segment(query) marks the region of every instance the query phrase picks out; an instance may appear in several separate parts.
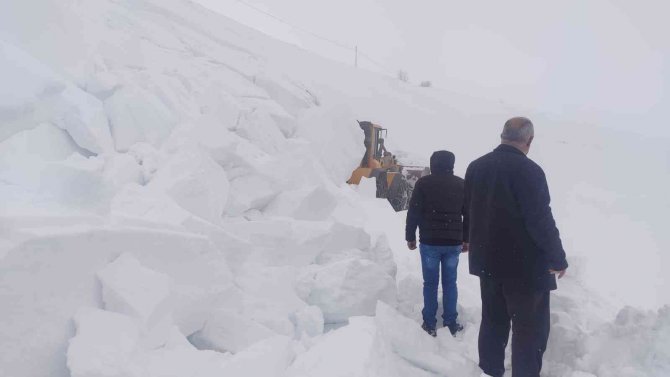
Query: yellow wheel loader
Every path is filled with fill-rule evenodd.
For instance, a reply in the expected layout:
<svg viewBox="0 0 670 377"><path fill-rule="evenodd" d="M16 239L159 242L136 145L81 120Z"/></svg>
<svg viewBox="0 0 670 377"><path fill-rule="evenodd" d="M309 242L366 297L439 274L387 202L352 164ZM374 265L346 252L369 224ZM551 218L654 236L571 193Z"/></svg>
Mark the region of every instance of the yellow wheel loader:
<svg viewBox="0 0 670 377"><path fill-rule="evenodd" d="M397 158L385 148L384 139L387 135L387 129L368 121L359 121L359 127L363 130L365 137L364 141L365 153L358 168L353 171L347 183L356 185L360 184L362 178L376 178L376 198L386 198L396 211L407 210L414 185L419 178L430 173L429 168L414 166L404 166L398 163Z"/></svg>

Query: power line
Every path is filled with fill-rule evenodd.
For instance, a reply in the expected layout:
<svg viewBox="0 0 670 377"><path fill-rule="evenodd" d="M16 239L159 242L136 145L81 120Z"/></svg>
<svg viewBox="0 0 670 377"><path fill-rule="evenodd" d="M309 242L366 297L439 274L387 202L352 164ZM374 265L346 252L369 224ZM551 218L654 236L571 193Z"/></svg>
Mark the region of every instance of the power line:
<svg viewBox="0 0 670 377"><path fill-rule="evenodd" d="M351 46L346 44L318 34L312 31L299 26L295 25L288 21L243 0L235 0L238 2L249 8L265 15L292 28L312 36L313 37L329 43L338 47L355 53L354 65L358 67L358 57L359 55L378 67L390 74L395 70L389 68L384 64L381 63L366 53L362 52L357 46Z"/></svg>
<svg viewBox="0 0 670 377"><path fill-rule="evenodd" d="M242 4L257 11L270 17L295 29L301 31L321 40L328 42L341 48L353 51L354 47L345 44L317 34L311 31L298 26L294 25L289 22L254 5L242 0L235 0Z"/></svg>
<svg viewBox="0 0 670 377"><path fill-rule="evenodd" d="M372 63L378 66L378 67L388 71L392 72L395 70L388 68L388 67L372 58L367 54L363 52L359 51L359 54L363 57L365 58Z"/></svg>

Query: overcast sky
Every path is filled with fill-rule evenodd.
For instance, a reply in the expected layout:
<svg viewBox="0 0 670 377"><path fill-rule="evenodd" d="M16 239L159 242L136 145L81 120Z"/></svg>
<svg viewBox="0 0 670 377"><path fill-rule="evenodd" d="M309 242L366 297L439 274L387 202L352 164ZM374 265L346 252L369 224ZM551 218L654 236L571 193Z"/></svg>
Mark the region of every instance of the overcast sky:
<svg viewBox="0 0 670 377"><path fill-rule="evenodd" d="M670 135L670 24L666 19L670 11L670 2L659 0L634 2L623 0L569 0L550 2L519 0L501 2L490 1L422 0L411 3L405 0L244 0L297 26L350 46L358 45L360 50L376 60L377 65L360 56L360 64L369 69L394 74L399 69L407 70L412 81L431 80L436 86L462 91L542 110L583 117L587 120L610 123L616 126L657 134ZM353 53L286 25L235 0L196 0L206 6L275 37L333 59L353 64Z"/></svg>

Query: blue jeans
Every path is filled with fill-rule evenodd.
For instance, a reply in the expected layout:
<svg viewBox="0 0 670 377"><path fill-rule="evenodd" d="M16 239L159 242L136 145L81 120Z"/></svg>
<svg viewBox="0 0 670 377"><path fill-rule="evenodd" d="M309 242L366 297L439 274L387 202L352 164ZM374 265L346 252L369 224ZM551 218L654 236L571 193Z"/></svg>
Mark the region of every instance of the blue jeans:
<svg viewBox="0 0 670 377"><path fill-rule="evenodd" d="M462 246L436 246L420 244L420 250L424 283L423 293L424 301L424 308L422 312L424 322L431 328L436 328L436 316L438 308L438 286L440 278L440 265L442 270L443 308L443 324L446 325L454 323L458 315L457 310L457 268L460 255L462 251Z"/></svg>

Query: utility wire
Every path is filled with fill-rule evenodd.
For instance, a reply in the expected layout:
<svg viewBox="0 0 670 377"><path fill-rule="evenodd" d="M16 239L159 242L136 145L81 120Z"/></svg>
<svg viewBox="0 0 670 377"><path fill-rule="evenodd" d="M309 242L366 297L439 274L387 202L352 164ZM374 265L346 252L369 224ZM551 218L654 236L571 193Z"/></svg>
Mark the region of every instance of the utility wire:
<svg viewBox="0 0 670 377"><path fill-rule="evenodd" d="M270 17L297 30L301 31L321 40L328 42L341 48L349 50L354 51L354 47L345 44L317 34L311 31L298 26L294 25L289 22L266 11L254 5L242 0L235 0L246 6Z"/></svg>
<svg viewBox="0 0 670 377"><path fill-rule="evenodd" d="M388 71L388 72L392 72L395 70L391 69L383 64L372 58L366 53L362 52L359 50L358 54L365 58L372 63L381 68Z"/></svg>
<svg viewBox="0 0 670 377"><path fill-rule="evenodd" d="M302 27L295 25L288 21L243 0L235 0L238 2L249 8L265 15L292 28L299 31L343 49L354 52L380 68L386 71L392 75L395 70L390 68L369 56L368 54L363 52L358 48L346 44L320 35Z"/></svg>

